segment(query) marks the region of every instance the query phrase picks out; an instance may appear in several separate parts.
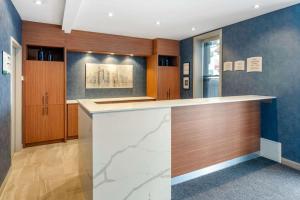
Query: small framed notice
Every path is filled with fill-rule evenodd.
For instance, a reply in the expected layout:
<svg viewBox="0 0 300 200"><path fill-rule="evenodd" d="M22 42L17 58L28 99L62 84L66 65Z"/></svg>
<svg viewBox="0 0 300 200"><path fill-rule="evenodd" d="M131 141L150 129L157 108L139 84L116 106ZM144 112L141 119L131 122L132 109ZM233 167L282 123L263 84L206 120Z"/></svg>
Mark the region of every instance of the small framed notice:
<svg viewBox="0 0 300 200"><path fill-rule="evenodd" d="M234 67L235 71L244 71L245 69L245 61L243 60L238 60L240 61L236 61L234 64Z"/></svg>
<svg viewBox="0 0 300 200"><path fill-rule="evenodd" d="M183 80L183 88L187 90L188 90L190 86L188 85L190 85L189 82L189 77L184 77Z"/></svg>
<svg viewBox="0 0 300 200"><path fill-rule="evenodd" d="M262 57L250 57L252 58L248 58L247 61L247 72L262 72Z"/></svg>
<svg viewBox="0 0 300 200"><path fill-rule="evenodd" d="M233 71L233 62L224 62L223 69L223 71Z"/></svg>
<svg viewBox="0 0 300 200"><path fill-rule="evenodd" d="M189 73L190 69L190 63L184 63L183 66L183 75L189 75L190 71Z"/></svg>
<svg viewBox="0 0 300 200"><path fill-rule="evenodd" d="M2 74L5 75L10 74L11 72L11 56L7 53L4 51L2 53L2 62L3 60L2 66L3 64L2 69Z"/></svg>

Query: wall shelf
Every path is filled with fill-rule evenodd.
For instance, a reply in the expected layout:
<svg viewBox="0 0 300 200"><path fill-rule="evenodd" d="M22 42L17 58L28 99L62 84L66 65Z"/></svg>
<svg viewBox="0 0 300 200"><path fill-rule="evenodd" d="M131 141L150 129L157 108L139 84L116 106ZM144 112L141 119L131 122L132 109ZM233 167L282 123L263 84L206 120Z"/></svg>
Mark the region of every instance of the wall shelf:
<svg viewBox="0 0 300 200"><path fill-rule="evenodd" d="M27 48L27 60L47 61L64 61L64 48L51 47L41 46L36 46L28 45Z"/></svg>

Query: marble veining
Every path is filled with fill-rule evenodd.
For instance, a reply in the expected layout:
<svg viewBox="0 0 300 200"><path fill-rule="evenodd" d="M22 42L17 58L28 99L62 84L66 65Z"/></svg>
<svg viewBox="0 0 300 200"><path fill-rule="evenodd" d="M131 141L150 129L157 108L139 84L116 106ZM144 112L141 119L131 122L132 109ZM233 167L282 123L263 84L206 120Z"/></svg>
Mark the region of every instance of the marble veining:
<svg viewBox="0 0 300 200"><path fill-rule="evenodd" d="M102 113L89 116L92 123L92 155L93 193L92 198L87 195L88 199L101 199L136 200L145 199L166 200L171 199L171 111L168 107L163 109L145 110L132 111L116 113ZM82 134L86 136L80 139L86 139L87 134Z"/></svg>

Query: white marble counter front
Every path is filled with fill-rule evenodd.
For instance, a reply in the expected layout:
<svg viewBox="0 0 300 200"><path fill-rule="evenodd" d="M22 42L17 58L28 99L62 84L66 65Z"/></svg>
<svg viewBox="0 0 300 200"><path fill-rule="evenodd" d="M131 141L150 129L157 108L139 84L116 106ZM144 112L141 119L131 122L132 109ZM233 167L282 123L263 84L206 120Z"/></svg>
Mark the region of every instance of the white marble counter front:
<svg viewBox="0 0 300 200"><path fill-rule="evenodd" d="M151 100L155 100L155 98L146 96L143 96L139 97L127 97L111 98L107 98L91 99L83 99L81 100L87 101L91 101L96 103L99 102L97 103L106 102L111 102L128 101L134 101ZM69 104L77 104L79 100L67 100L66 103Z"/></svg>
<svg viewBox="0 0 300 200"><path fill-rule="evenodd" d="M123 111L142 110L146 109L165 108L169 108L183 106L188 106L206 104L230 103L237 102L254 101L269 100L277 98L275 97L269 96L248 95L244 96L237 96L223 97L207 98L191 99L169 100L160 101L138 102L127 103L107 104L96 104L95 101L86 99L82 100L77 100L85 110L92 114L98 113L117 112Z"/></svg>

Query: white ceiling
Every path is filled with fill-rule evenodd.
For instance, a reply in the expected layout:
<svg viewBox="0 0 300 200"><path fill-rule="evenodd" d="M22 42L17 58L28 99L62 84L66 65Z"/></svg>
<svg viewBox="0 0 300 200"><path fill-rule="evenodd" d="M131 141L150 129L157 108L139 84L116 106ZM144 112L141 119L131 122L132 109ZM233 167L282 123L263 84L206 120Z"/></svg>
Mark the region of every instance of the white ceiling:
<svg viewBox="0 0 300 200"><path fill-rule="evenodd" d="M12 0L15 6L24 20L63 25L63 29L67 32L74 30L80 30L104 33L130 36L146 38L157 38L182 39L212 30L250 18L299 3L300 0L45 0L41 6L36 5L33 0ZM254 4L259 4L261 9L254 9ZM108 16L108 12L113 12L113 17ZM156 21L160 21L160 26L156 25ZM196 30L192 31L193 26Z"/></svg>

